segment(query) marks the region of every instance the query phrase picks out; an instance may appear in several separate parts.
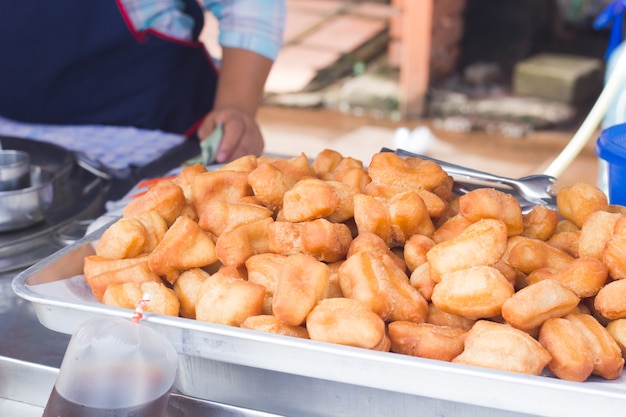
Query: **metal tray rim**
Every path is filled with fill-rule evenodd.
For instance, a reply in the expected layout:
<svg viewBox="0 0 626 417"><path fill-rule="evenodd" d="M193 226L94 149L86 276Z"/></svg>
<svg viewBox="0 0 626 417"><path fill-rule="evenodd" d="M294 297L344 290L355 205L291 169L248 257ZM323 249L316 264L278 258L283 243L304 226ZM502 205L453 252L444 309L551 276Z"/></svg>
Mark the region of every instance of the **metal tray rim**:
<svg viewBox="0 0 626 417"><path fill-rule="evenodd" d="M376 389L537 415L552 416L568 415L572 417L587 416L591 412L612 416L620 408L626 406L626 386L623 375L618 381L592 381L577 383L544 376L532 376L414 357L307 340L175 317L169 317L156 314L145 314L144 323L161 331L171 340L181 356L212 360ZM94 242L107 226L106 226L53 254L18 274L12 281L13 291L20 297L33 303L40 323L54 331L71 334L74 330L71 326L71 320L50 324L67 313L84 321L92 316L111 316L130 317L129 311L96 303L69 301L38 293L29 288L28 280L45 274L52 264L65 261L68 256ZM559 406L547 407L556 400ZM495 396L494 392L512 394Z"/></svg>

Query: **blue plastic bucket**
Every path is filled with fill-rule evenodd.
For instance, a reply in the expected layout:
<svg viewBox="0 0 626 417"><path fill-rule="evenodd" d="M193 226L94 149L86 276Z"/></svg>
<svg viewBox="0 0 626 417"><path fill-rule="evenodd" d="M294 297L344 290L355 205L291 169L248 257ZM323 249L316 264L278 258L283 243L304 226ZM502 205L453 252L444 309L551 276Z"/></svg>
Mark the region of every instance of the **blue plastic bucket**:
<svg viewBox="0 0 626 417"><path fill-rule="evenodd" d="M600 159L600 170L602 177L599 182L605 182L606 190L611 204L626 205L626 124L618 124L605 129L601 133L596 143L595 152Z"/></svg>

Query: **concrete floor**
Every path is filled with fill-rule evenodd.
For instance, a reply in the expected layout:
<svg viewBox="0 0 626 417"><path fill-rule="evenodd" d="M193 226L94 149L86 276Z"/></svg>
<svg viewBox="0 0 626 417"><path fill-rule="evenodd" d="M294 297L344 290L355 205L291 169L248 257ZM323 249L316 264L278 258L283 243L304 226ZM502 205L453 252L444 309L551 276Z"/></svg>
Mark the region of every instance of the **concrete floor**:
<svg viewBox="0 0 626 417"><path fill-rule="evenodd" d="M399 127L406 127L412 130L420 126L430 137L423 140L418 146L423 154L442 160L505 176L516 177L542 173L559 154L573 136L574 131L540 131L523 138L512 138L484 132L460 133L437 130L426 120L415 122L401 122L348 115L325 109L303 109L266 106L260 109L258 119L266 141L266 152L275 154L294 155L304 152L309 158L326 148L337 150L344 155L360 159L367 164L372 155L384 147L395 147L394 134ZM598 161L593 151L596 134L572 163L564 171L557 183L556 190L580 181L592 184L597 184Z"/></svg>

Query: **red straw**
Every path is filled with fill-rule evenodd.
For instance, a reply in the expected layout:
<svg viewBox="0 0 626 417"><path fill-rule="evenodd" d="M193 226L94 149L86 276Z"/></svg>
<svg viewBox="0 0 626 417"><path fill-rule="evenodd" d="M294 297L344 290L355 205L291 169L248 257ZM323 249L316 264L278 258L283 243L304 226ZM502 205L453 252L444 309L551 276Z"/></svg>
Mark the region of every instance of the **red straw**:
<svg viewBox="0 0 626 417"><path fill-rule="evenodd" d="M141 300L139 302L135 310L132 318L133 322L138 323L141 318L143 318L143 310L150 300L150 296L149 294L145 294Z"/></svg>

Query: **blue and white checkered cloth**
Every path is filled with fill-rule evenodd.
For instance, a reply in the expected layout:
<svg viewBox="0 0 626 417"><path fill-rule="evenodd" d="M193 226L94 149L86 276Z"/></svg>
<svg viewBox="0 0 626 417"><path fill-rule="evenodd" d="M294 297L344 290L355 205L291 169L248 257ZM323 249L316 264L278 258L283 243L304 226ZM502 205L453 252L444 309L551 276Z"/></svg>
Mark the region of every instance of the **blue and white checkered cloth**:
<svg viewBox="0 0 626 417"><path fill-rule="evenodd" d="M0 135L37 140L54 144L70 150L85 153L95 158L115 175L123 178L131 167L143 167L159 158L163 154L186 141L185 136L161 131L140 129L132 127L123 127L92 125L65 125L61 126L40 124L23 123L0 117Z"/></svg>

